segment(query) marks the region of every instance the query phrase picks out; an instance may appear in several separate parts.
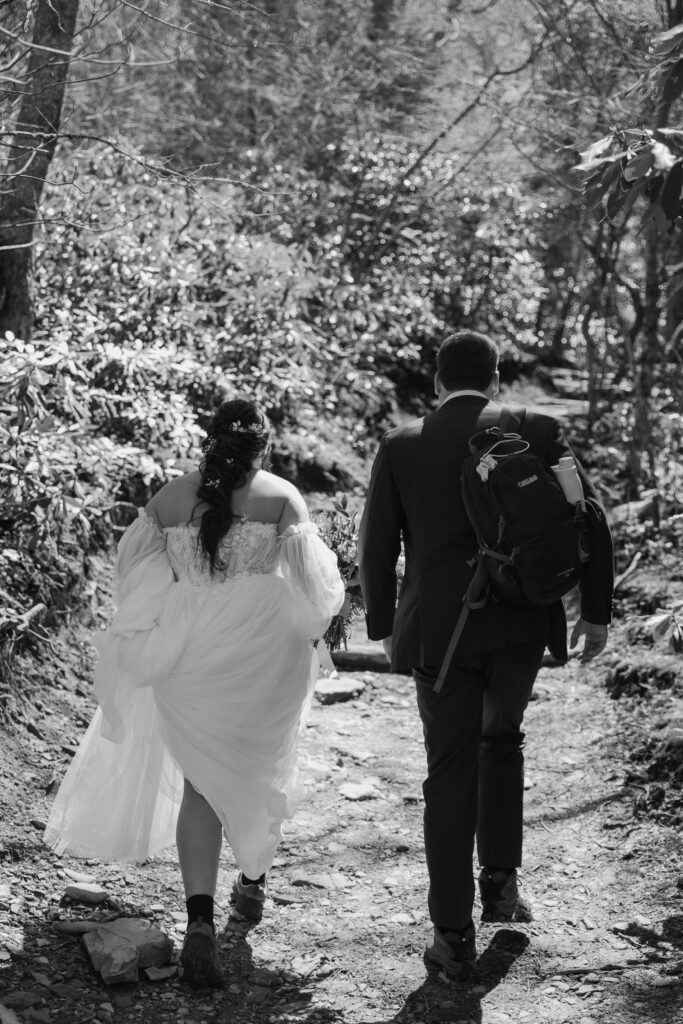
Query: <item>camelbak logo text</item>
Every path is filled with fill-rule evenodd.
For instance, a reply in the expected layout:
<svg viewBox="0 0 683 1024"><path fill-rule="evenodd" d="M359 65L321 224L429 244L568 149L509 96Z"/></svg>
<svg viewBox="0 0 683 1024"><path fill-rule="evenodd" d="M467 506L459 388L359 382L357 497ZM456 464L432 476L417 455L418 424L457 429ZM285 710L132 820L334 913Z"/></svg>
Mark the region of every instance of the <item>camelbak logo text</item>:
<svg viewBox="0 0 683 1024"><path fill-rule="evenodd" d="M524 487L532 483L538 479L538 475L534 475L518 482L517 487Z"/></svg>

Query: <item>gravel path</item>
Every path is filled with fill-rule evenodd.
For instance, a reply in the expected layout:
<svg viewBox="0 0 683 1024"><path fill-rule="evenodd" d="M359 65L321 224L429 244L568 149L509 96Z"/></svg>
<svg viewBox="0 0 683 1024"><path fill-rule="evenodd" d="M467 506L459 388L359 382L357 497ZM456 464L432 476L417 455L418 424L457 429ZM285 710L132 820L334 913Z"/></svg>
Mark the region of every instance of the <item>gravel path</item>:
<svg viewBox="0 0 683 1024"><path fill-rule="evenodd" d="M182 942L184 909L174 851L143 866L122 868L56 858L42 846L40 830L54 786L89 713L90 699L78 671L67 672L32 728L7 739L0 769L0 1024L33 1021L45 1024L191 1022L298 1022L302 1024L428 1022L669 1024L683 1020L683 895L679 886L682 842L673 829L633 817L633 795L625 786L631 730L637 727L637 713L610 699L602 685L606 665L583 670L575 662L563 669L543 669L527 718L527 838L522 890L532 904L536 920L530 925L480 925L478 978L457 985L425 970L422 955L429 928L421 835L423 751L411 680L393 674L355 673L351 681L364 692L351 700L327 705L315 701L303 740L301 767L307 795L295 820L289 824L271 878L271 894L262 923L252 927L230 919L228 897L234 869L230 856L222 858L217 916L222 960L229 974L227 987L218 993L189 991L177 974L163 981L105 986L91 968L81 940L54 927L60 919L92 919L104 915L145 916L173 939L176 957ZM112 895L98 909L71 902L63 896L70 879L65 870L90 873Z"/></svg>

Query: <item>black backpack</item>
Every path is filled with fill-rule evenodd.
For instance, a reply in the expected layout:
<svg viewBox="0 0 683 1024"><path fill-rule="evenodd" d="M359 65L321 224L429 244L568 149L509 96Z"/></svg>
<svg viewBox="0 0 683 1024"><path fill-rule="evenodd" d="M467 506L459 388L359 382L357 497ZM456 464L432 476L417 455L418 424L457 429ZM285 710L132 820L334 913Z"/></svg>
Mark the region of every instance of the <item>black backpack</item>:
<svg viewBox="0 0 683 1024"><path fill-rule="evenodd" d="M480 431L469 439L470 454L463 463L461 475L462 496L466 512L477 537L478 550L474 560L475 572L463 599L464 603L435 686L435 693L440 690L469 613L492 601L540 606L553 604L567 594L580 582L585 564L590 556L586 512L579 504L570 504L549 464L518 434L526 410L503 407L499 424Z"/></svg>

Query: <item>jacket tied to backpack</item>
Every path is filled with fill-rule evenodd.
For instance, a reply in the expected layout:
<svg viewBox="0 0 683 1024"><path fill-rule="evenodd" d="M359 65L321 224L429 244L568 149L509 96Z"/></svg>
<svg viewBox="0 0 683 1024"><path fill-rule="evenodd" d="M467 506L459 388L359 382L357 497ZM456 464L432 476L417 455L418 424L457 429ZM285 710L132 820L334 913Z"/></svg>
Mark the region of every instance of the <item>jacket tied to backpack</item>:
<svg viewBox="0 0 683 1024"><path fill-rule="evenodd" d="M590 497L570 502L549 463L534 451L518 432L506 432L505 425L522 419L525 413L503 408L500 425L481 430L469 439L470 455L462 465L461 488L465 510L476 535L478 550L472 562L474 573L463 599L463 606L441 667L434 689L440 691L469 614L491 602L545 606L554 604L579 584L591 555L590 540L592 520L597 524L604 517L600 505Z"/></svg>

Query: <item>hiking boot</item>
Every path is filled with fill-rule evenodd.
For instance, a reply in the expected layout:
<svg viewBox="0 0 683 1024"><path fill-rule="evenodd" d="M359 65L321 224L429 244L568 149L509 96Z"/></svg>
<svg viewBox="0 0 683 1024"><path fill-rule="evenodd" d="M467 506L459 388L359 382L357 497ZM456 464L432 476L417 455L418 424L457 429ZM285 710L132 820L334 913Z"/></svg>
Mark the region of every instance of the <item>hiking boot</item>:
<svg viewBox="0 0 683 1024"><path fill-rule="evenodd" d="M443 931L434 926L433 942L427 945L424 956L427 966L433 965L439 967L449 979L457 981L469 977L475 970L474 962L476 958L475 927L471 924L464 932Z"/></svg>
<svg viewBox="0 0 683 1024"><path fill-rule="evenodd" d="M183 977L188 984L198 987L221 987L224 983L224 973L218 958L216 937L212 928L200 917L188 926L180 959L183 970Z"/></svg>
<svg viewBox="0 0 683 1024"><path fill-rule="evenodd" d="M482 913L481 920L485 922L529 922L533 919L529 903L519 895L517 873L515 868L511 872L503 871L490 872L487 868L482 868L479 877L479 888L482 905Z"/></svg>
<svg viewBox="0 0 683 1024"><path fill-rule="evenodd" d="M235 913L245 919L256 922L261 921L267 890L265 875L262 880L252 884L246 884L243 880L243 875L241 871L234 881L230 899Z"/></svg>

